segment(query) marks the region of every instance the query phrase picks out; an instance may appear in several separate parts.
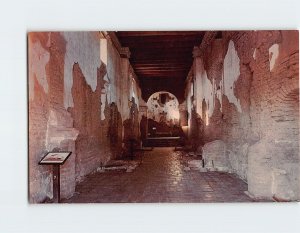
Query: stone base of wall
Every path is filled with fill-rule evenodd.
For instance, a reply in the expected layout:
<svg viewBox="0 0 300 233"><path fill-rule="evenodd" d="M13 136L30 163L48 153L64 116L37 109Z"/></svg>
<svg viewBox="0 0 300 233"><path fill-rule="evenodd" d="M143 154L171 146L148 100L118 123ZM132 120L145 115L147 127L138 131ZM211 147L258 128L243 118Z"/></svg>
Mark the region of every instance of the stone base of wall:
<svg viewBox="0 0 300 233"><path fill-rule="evenodd" d="M249 147L248 160L248 190L255 198L266 198L270 199L273 198L281 200L286 200L293 201L300 200L299 193L299 156L297 156L299 152L297 144L299 142L279 142L262 140L257 143Z"/></svg>
<svg viewBox="0 0 300 233"><path fill-rule="evenodd" d="M226 153L226 145L223 141L219 140L216 140L205 144L203 148L203 156L205 167L209 169L215 169L221 171L227 171L231 170L231 169L228 156Z"/></svg>

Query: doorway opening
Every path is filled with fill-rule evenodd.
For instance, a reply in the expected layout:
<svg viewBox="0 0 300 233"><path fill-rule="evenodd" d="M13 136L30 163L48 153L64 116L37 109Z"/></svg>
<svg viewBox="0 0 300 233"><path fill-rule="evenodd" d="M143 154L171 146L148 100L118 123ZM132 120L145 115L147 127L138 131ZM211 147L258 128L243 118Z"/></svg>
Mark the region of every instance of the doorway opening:
<svg viewBox="0 0 300 233"><path fill-rule="evenodd" d="M184 134L180 125L179 102L175 95L169 92L164 91L160 91L155 93L150 96L147 102L147 145L150 146L162 147L163 146L178 146L181 144L182 138Z"/></svg>

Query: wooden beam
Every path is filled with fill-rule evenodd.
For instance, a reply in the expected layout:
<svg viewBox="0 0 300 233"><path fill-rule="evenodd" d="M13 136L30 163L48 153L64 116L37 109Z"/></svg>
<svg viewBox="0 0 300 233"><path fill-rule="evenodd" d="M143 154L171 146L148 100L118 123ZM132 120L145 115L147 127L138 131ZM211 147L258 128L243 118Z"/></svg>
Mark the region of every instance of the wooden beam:
<svg viewBox="0 0 300 233"><path fill-rule="evenodd" d="M115 34L118 38L122 46L130 47L131 57L129 60L134 70L140 81L143 96L153 93L153 90L166 89L182 98L184 97L184 83L192 65L193 61L192 53L194 46L199 46L203 39L205 32L203 31L122 31L117 31Z"/></svg>
<svg viewBox="0 0 300 233"><path fill-rule="evenodd" d="M201 42L202 38L202 36L197 37L197 36L190 37L186 36L179 36L181 37L175 36L174 36L154 37L156 36L152 37L136 37L132 38L124 37L125 38L119 37L120 43L121 41L122 46L134 46L134 44L142 43L146 44L151 43L176 43L189 42L193 43L198 41L197 45L198 44ZM192 45L194 46L196 44Z"/></svg>
<svg viewBox="0 0 300 233"><path fill-rule="evenodd" d="M190 35L188 36L204 34L204 31L116 31L117 36L122 37L137 37L144 36L142 37L149 36L177 36L175 35L183 36Z"/></svg>
<svg viewBox="0 0 300 233"><path fill-rule="evenodd" d="M127 47L122 47L122 46L118 38L114 32L107 32L106 34L106 38L109 39L117 50L119 54L122 58L129 58L131 53L130 52L129 48Z"/></svg>
<svg viewBox="0 0 300 233"><path fill-rule="evenodd" d="M173 64L171 65L163 65L159 66L161 65L144 66L140 66L136 65L135 66L134 65L135 69L139 70L138 69L142 70L140 69L185 69L190 67L186 65L179 65Z"/></svg>
<svg viewBox="0 0 300 233"><path fill-rule="evenodd" d="M177 52L179 53L170 54L172 53L163 53L163 50L161 53L157 52L153 52L153 53L150 52L142 54L135 54L134 60L138 62L139 60L148 59L148 61L161 60L167 61L171 59L175 60L180 59L184 60L186 62L190 63L192 60L192 55L188 56L182 55L184 54Z"/></svg>
<svg viewBox="0 0 300 233"><path fill-rule="evenodd" d="M141 54L144 52L153 52L151 53L157 52L161 52L163 51L170 54L178 53L182 53L181 55L187 56L192 54L191 53L191 52L194 46L189 47L185 46L173 46L165 45L159 44L161 45L153 46L143 46L137 47L139 46L134 47L132 46L128 46L129 48L131 47L131 49L130 50L133 55L133 59L135 55Z"/></svg>
<svg viewBox="0 0 300 233"><path fill-rule="evenodd" d="M177 62L173 61L175 62L157 62L149 63L151 62L147 63L135 63L135 67L145 67L160 66L162 67L167 66L174 66L172 65L180 66L187 66L189 65L183 62Z"/></svg>
<svg viewBox="0 0 300 233"><path fill-rule="evenodd" d="M186 57L179 56L177 57L173 57L167 60L166 59L158 58L155 59L147 57L139 59L134 58L130 58L131 63L139 64L144 63L142 64L147 63L156 63L173 62L179 62L186 63L188 61Z"/></svg>

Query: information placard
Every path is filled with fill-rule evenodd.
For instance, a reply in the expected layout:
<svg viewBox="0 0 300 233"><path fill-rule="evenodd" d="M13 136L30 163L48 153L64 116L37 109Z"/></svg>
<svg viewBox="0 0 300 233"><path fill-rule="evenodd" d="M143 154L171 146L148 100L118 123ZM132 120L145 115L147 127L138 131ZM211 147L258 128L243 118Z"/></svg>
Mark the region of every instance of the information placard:
<svg viewBox="0 0 300 233"><path fill-rule="evenodd" d="M48 152L42 159L39 163L39 164L43 164L48 165L53 164L62 165L67 159L71 154L73 152Z"/></svg>

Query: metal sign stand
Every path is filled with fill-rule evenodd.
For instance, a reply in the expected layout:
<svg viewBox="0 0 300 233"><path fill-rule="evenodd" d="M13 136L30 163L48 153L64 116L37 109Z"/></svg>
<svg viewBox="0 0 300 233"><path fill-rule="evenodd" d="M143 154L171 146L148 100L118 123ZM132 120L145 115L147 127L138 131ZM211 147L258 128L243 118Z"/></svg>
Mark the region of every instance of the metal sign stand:
<svg viewBox="0 0 300 233"><path fill-rule="evenodd" d="M53 202L56 203L60 203L60 165L53 165Z"/></svg>
<svg viewBox="0 0 300 233"><path fill-rule="evenodd" d="M56 203L60 203L60 166L63 165L68 158L71 154L73 152L66 151L68 152L49 152L43 157L39 163L41 165L52 165L53 183L53 202Z"/></svg>

